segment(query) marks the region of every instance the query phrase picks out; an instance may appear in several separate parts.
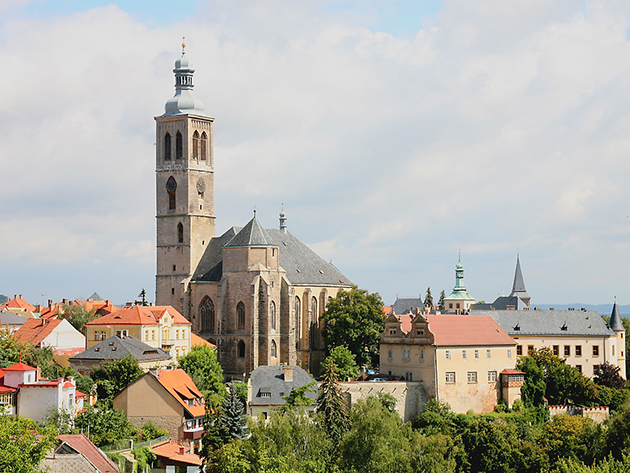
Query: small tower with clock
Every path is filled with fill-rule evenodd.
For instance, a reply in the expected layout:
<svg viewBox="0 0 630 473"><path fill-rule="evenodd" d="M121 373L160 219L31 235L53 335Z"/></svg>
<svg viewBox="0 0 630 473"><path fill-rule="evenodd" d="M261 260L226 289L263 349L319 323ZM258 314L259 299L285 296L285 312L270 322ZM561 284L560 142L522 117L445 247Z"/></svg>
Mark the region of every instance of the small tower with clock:
<svg viewBox="0 0 630 473"><path fill-rule="evenodd" d="M182 44L182 55L175 63L175 95L165 103L165 113L155 118L156 122L156 204L157 232L156 305L172 305L188 318L188 285L208 243L215 234L215 221L213 203L214 180L213 155L213 119L205 115L203 103L193 95L193 68L185 53L185 44Z"/></svg>

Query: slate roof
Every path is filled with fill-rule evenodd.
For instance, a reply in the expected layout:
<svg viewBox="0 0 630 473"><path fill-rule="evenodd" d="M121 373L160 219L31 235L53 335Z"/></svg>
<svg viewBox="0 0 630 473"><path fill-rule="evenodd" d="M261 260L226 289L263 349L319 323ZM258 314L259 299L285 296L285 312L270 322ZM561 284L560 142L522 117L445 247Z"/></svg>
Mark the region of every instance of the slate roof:
<svg viewBox="0 0 630 473"><path fill-rule="evenodd" d="M139 362L153 362L171 360L171 355L160 348L150 346L131 336L119 337L115 335L107 339L69 359L70 362L75 361L92 360L99 361L114 360L123 358L127 356L131 356Z"/></svg>
<svg viewBox="0 0 630 473"><path fill-rule="evenodd" d="M421 297L415 298L397 298L395 302L392 307L394 312L397 314L403 314L410 313L413 308L423 308L423 303Z"/></svg>
<svg viewBox="0 0 630 473"><path fill-rule="evenodd" d="M0 325L7 325L12 326L19 325L23 325L28 319L12 312L7 310L2 310L0 313Z"/></svg>
<svg viewBox="0 0 630 473"><path fill-rule="evenodd" d="M513 284L511 295L518 292L526 293L526 290L521 269L519 256L517 254L517 262Z"/></svg>
<svg viewBox="0 0 630 473"><path fill-rule="evenodd" d="M600 314L596 311L546 310L491 310L489 311L473 311L469 317L490 316L511 336L526 335L539 335L610 336L615 334L608 326Z"/></svg>
<svg viewBox="0 0 630 473"><path fill-rule="evenodd" d="M484 346L499 345L515 345L515 341L491 317L487 316L472 317L468 315L427 315L428 329L434 336L434 342L436 346L471 346L480 345Z"/></svg>
<svg viewBox="0 0 630 473"><path fill-rule="evenodd" d="M293 381L284 381L284 369L282 365L276 366L268 366L264 365L258 367L251 373L250 378L252 389L252 398L250 402L251 405L284 405L286 401L282 398L289 395L293 389L299 388L314 381L314 379L303 369L298 366L293 366ZM318 393L316 391L307 393L305 395L315 401ZM269 396L263 397L261 393L269 393Z"/></svg>
<svg viewBox="0 0 630 473"><path fill-rule="evenodd" d="M614 331L621 331L625 330L620 317L617 305L617 303L615 300L613 307L609 323L610 328Z"/></svg>
<svg viewBox="0 0 630 473"><path fill-rule="evenodd" d="M222 269L223 247L256 246L277 246L279 250L279 264L286 272L287 279L294 285L352 287L352 282L345 276L331 263L324 260L289 232L272 229L263 229L254 217L245 228L232 227L222 235L211 240L206 249L193 279L202 282L219 282L222 277Z"/></svg>

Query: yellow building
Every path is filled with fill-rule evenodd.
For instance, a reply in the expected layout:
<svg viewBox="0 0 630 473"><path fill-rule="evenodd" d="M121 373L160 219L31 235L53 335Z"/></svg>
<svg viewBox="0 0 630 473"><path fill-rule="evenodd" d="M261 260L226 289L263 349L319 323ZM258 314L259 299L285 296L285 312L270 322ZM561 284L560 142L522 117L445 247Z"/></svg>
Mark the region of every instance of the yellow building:
<svg viewBox="0 0 630 473"><path fill-rule="evenodd" d="M449 404L454 411L464 413L470 410L480 413L493 411L499 399L504 398L510 406L519 397L524 374L513 371L516 360L516 343L490 316L476 317L460 315L415 315L409 314L399 317L391 313L386 322L386 328L381 337L380 352L381 373L387 374L395 379L403 378L409 381L421 381L429 397Z"/></svg>
<svg viewBox="0 0 630 473"><path fill-rule="evenodd" d="M90 348L98 343L115 335L121 336L131 336L153 347L162 349L170 353L175 358L186 355L190 351L191 345L191 330L192 324L171 306L133 306L135 307L121 309L86 324L87 331L86 338L86 348Z"/></svg>

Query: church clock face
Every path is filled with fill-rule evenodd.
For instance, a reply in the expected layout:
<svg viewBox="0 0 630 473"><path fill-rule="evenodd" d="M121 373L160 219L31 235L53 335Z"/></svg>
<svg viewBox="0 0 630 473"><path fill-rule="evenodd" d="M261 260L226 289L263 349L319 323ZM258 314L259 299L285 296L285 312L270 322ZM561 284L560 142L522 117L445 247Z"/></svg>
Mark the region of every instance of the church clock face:
<svg viewBox="0 0 630 473"><path fill-rule="evenodd" d="M166 185L166 189L168 193L173 193L175 192L177 188L177 184L174 178L171 175L167 181Z"/></svg>
<svg viewBox="0 0 630 473"><path fill-rule="evenodd" d="M205 186L205 182L202 178L197 181L196 188L199 194L203 194L205 190L206 184Z"/></svg>

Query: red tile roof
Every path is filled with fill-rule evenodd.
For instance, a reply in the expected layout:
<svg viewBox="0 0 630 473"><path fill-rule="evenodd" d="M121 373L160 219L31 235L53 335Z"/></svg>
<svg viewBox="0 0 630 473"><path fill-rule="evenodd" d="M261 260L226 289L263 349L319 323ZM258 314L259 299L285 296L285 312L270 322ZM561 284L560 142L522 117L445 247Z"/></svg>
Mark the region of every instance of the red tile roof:
<svg viewBox="0 0 630 473"><path fill-rule="evenodd" d="M37 369L21 362L18 362L18 363L2 369L4 371L32 371Z"/></svg>
<svg viewBox="0 0 630 473"><path fill-rule="evenodd" d="M524 375L527 373L513 369L504 369L504 370L499 373L502 374L509 374Z"/></svg>
<svg viewBox="0 0 630 473"><path fill-rule="evenodd" d="M0 309L10 308L25 309L26 311L33 312L37 309L34 306L26 301L19 296L8 301L1 305L0 304Z"/></svg>
<svg viewBox="0 0 630 473"><path fill-rule="evenodd" d="M93 321L87 323L86 325L98 326L103 325L158 325L166 312L172 317L175 324L181 324L192 325L191 322L181 315L177 310L170 306L135 306L133 307L120 309Z"/></svg>
<svg viewBox="0 0 630 473"><path fill-rule="evenodd" d="M17 331L13 333L14 337L22 341L32 343L34 346L38 346L62 321L61 319L28 319Z"/></svg>
<svg viewBox="0 0 630 473"><path fill-rule="evenodd" d="M205 415L205 406L200 404L195 400L192 407L186 403L183 398L190 399L199 398L203 398L203 396L187 373L181 369L174 370L161 370L157 371L157 381L194 417L199 417Z"/></svg>
<svg viewBox="0 0 630 473"><path fill-rule="evenodd" d="M396 314L395 315L401 323L401 330L405 333L409 333L412 327L412 321L415 315L411 314L404 314L400 315Z"/></svg>
<svg viewBox="0 0 630 473"><path fill-rule="evenodd" d="M188 452L185 447L171 441L168 441L150 446L154 453L159 456L175 462L184 463L191 465L199 466L202 464L202 460L200 456ZM182 448L185 453L181 454Z"/></svg>
<svg viewBox="0 0 630 473"><path fill-rule="evenodd" d="M119 473L119 470L116 464L102 453L99 450L84 434L63 434L58 436L61 441L65 442L73 448L81 453L102 473Z"/></svg>
<svg viewBox="0 0 630 473"><path fill-rule="evenodd" d="M199 336L193 333L191 333L191 347L194 346L209 346L215 348L216 348L216 345L211 343Z"/></svg>
<svg viewBox="0 0 630 473"><path fill-rule="evenodd" d="M387 316L391 313L393 306L385 306L383 307L383 311L385 315L386 316Z"/></svg>
<svg viewBox="0 0 630 473"><path fill-rule="evenodd" d="M489 316L445 315L428 315L429 328L430 332L434 334L435 346L463 346L486 345L515 345L515 341Z"/></svg>

